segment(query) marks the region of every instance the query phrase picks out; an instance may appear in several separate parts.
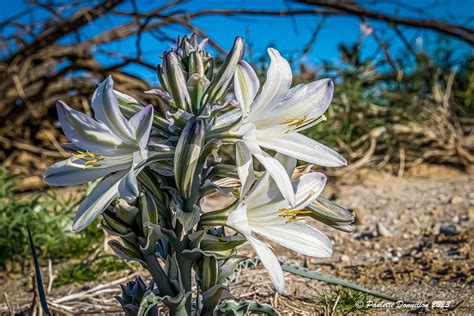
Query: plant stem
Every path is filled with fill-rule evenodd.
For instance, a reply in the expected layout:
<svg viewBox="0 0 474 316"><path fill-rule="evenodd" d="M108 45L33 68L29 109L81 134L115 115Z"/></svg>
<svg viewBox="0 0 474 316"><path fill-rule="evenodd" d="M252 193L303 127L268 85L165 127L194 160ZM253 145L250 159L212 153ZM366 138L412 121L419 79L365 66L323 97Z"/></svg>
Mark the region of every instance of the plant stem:
<svg viewBox="0 0 474 316"><path fill-rule="evenodd" d="M143 254L148 269L157 287L159 288L160 292L163 296L167 295L174 296L174 293L169 283L165 272L164 272L154 254Z"/></svg>
<svg viewBox="0 0 474 316"><path fill-rule="evenodd" d="M188 300L191 304L190 295L187 300L186 304L180 306L178 309L174 310L170 310L170 315L173 316L190 316L191 314L191 305L189 305L189 312L187 306Z"/></svg>
<svg viewBox="0 0 474 316"><path fill-rule="evenodd" d="M182 285L185 291L185 293L189 293L190 294L186 297L186 301L183 307L184 309L187 313L187 315L191 315L192 303L192 272L191 274L192 266L192 262L190 259L183 256L179 256L178 259L178 263L181 275Z"/></svg>

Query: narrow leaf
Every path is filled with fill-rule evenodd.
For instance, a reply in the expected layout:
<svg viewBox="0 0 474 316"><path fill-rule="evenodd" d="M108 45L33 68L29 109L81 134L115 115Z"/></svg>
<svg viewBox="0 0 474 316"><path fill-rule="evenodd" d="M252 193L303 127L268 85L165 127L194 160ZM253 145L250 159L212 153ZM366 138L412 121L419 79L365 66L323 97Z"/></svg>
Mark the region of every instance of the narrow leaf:
<svg viewBox="0 0 474 316"><path fill-rule="evenodd" d="M34 263L35 272L37 289L38 289L38 293L43 311L47 316L52 315L49 311L46 299L46 295L44 289L43 284L40 267L36 253L36 252L31 232L29 228L29 226L27 226L28 234L29 238L29 242L33 259Z"/></svg>

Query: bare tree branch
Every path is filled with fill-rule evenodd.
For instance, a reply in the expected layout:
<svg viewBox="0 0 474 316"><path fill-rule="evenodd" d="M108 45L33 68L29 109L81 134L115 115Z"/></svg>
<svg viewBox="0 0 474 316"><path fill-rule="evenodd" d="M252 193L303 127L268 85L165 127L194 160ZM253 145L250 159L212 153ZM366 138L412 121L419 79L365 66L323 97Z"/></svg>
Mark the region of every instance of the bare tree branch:
<svg viewBox="0 0 474 316"><path fill-rule="evenodd" d="M386 22L391 24L402 25L419 28L431 30L458 38L470 44L474 44L474 29L460 25L452 24L433 19L424 19L404 18L390 15L370 10L363 7L354 2L349 2L337 0L295 0L298 2L306 4L329 8L341 14L343 13Z"/></svg>

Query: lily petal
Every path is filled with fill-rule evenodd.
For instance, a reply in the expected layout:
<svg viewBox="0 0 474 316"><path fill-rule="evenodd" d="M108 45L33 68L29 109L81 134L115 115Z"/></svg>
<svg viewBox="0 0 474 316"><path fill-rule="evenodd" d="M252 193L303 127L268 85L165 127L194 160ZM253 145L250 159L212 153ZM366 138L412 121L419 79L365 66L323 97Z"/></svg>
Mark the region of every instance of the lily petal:
<svg viewBox="0 0 474 316"><path fill-rule="evenodd" d="M111 202L118 197L118 188L122 178L125 176L127 171L119 171L100 182L82 202L79 207L72 225L72 230L76 232L83 230L87 226L110 205Z"/></svg>
<svg viewBox="0 0 474 316"><path fill-rule="evenodd" d="M251 66L245 61L241 60L238 64L234 76L234 90L236 98L239 103L242 110L243 116L247 115L250 109L251 102L253 102L260 87L260 84L257 75Z"/></svg>
<svg viewBox="0 0 474 316"><path fill-rule="evenodd" d="M306 162L328 167L335 167L347 165L346 160L339 154L325 145L323 145L316 141L298 133L292 133L284 134L279 137L275 137L268 133L260 131L256 131L258 144L262 147L273 150Z"/></svg>
<svg viewBox="0 0 474 316"><path fill-rule="evenodd" d="M104 81L100 83L92 97L92 107L94 111L94 115L96 119L104 123L116 136L133 142L133 133L126 119L120 111L118 101L113 89L113 80L110 75Z"/></svg>
<svg viewBox="0 0 474 316"><path fill-rule="evenodd" d="M278 225L252 225L252 230L256 233L265 237L287 248L308 256L323 258L332 256L332 243L324 234L317 229L302 222L296 221L297 222L285 223Z"/></svg>
<svg viewBox="0 0 474 316"><path fill-rule="evenodd" d="M270 248L263 242L251 236L245 236L248 241L255 251L266 269L273 284L278 292L281 293L284 291L284 276L283 271L279 262L277 258Z"/></svg>
<svg viewBox="0 0 474 316"><path fill-rule="evenodd" d="M276 158L282 165L286 170L289 177L291 178L295 169L297 165L297 159L277 152L275 156L275 160Z"/></svg>
<svg viewBox="0 0 474 316"><path fill-rule="evenodd" d="M123 146L123 141L112 133L108 127L103 123L99 122L88 116L78 111L71 108L61 101L58 101L57 106L57 111L60 124L64 133L73 144L79 147L104 156L112 156L126 154L130 153L132 151L127 146Z"/></svg>
<svg viewBox="0 0 474 316"><path fill-rule="evenodd" d="M251 224L268 223L272 222L274 224L278 225L286 222L287 220L280 216L284 209L297 210L303 209L317 199L324 188L327 179L325 175L317 172L313 172L305 175L291 182L296 193L296 203L292 208L279 191L273 197L273 198L264 204L259 203L259 204L249 201L248 206L250 210L248 214L248 219Z"/></svg>
<svg viewBox="0 0 474 316"><path fill-rule="evenodd" d="M256 142L253 132L250 132L243 138L245 143L256 159L262 164L273 179L284 197L288 200L291 205L294 205L296 201L295 194L292 187L290 178L287 173L285 169L278 160L271 156L260 148Z"/></svg>
<svg viewBox="0 0 474 316"><path fill-rule="evenodd" d="M244 236L254 249L265 267L277 291L281 293L284 289L284 276L280 264L270 248L264 243L253 237L252 236L252 231L248 223L247 216L247 208L245 204L240 204L228 217L227 223Z"/></svg>
<svg viewBox="0 0 474 316"><path fill-rule="evenodd" d="M323 173L317 172L313 172L304 175L299 178L293 182L296 187L295 189L296 193L296 205L295 209L303 209L317 199L323 190L327 181L327 177Z"/></svg>
<svg viewBox="0 0 474 316"><path fill-rule="evenodd" d="M272 48L268 48L268 53L271 59L271 63L267 72L266 81L263 86L262 90L251 106L250 112L246 120L250 122L255 122L262 118L262 113L268 114L266 110L272 105L279 103L288 94L292 80L292 75L291 68L287 60L282 57L278 51Z"/></svg>
<svg viewBox="0 0 474 316"><path fill-rule="evenodd" d="M138 188L138 186L136 176L136 172L132 166L128 172L126 176L121 180L118 188L119 194L119 196L127 201L132 200L137 197L139 193Z"/></svg>
<svg viewBox="0 0 474 316"><path fill-rule="evenodd" d="M271 178L269 173L265 172L257 181L252 188L244 198L244 202L247 203L249 207L254 208L265 205L271 201L277 196L282 196L279 190L277 185L275 183Z"/></svg>
<svg viewBox="0 0 474 316"><path fill-rule="evenodd" d="M241 182L241 190L240 195L244 197L249 190L253 183L255 179L253 164L252 154L245 144L242 142L237 142L235 147L236 151L236 158L237 170L238 176Z"/></svg>
<svg viewBox="0 0 474 316"><path fill-rule="evenodd" d="M139 142L140 148L144 148L147 144L149 137L153 121L153 106L150 104L142 109L133 116L129 121L130 126L134 130L135 138Z"/></svg>
<svg viewBox="0 0 474 316"><path fill-rule="evenodd" d="M227 219L227 224L235 229L245 235L251 235L251 230L248 224L247 212L247 208L245 204L239 204L237 208L230 213Z"/></svg>
<svg viewBox="0 0 474 316"><path fill-rule="evenodd" d="M81 160L73 157L69 159L58 162L51 166L45 171L44 180L47 184L54 186L65 186L83 184L101 178L110 173L126 168L128 164L120 164L105 166L95 166L91 168L84 169L79 167L75 167L74 164L80 165L84 164Z"/></svg>
<svg viewBox="0 0 474 316"><path fill-rule="evenodd" d="M334 85L330 79L323 79L307 84L301 84L291 89L290 90L284 100L272 106L267 115L261 117L261 119L255 122L257 128L262 128L276 126L280 125L282 129L286 129L287 127L284 123L286 120L294 118L301 118L316 119L320 117L328 108L332 99L334 89Z"/></svg>

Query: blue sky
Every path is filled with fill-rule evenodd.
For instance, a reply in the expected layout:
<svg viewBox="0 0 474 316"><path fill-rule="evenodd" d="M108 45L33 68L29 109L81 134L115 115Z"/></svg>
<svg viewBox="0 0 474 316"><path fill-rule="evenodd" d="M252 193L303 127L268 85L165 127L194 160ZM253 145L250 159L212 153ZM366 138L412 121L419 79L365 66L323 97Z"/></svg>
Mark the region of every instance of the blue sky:
<svg viewBox="0 0 474 316"><path fill-rule="evenodd" d="M303 56L302 52L312 34L319 24L322 18L313 16L283 17L267 17L241 16L235 17L207 16L193 20L194 24L202 29L225 49L230 49L235 36L244 36L252 53L247 52L247 59L258 58L265 54L266 48L272 46L280 50L284 56L292 59L294 65L304 62L316 67L324 60L336 62L339 58L338 46L342 43L350 44L360 39L359 19L344 16L328 18L325 23L309 53ZM409 17L437 18L452 23L466 23L472 27L474 21L469 20L474 12L474 0L405 0L395 1L391 0L371 1L367 0L358 2L374 10ZM239 0L231 1L192 0L178 7L191 13L202 9L235 8L254 10L279 10L308 8L304 6L280 0ZM171 47L169 42L160 41L150 36L145 36L141 47L145 60L157 65L162 51ZM419 49L431 49L439 38L431 32L402 28L407 38L413 46ZM403 46L401 42L384 23L370 22L379 36L390 43L390 51L396 56ZM86 28L82 35L86 38L119 24L124 18L115 16L107 19L101 19ZM1 19L8 18L30 6L24 0L8 1L2 0L0 4ZM104 46L107 50L131 55L135 55L135 38ZM371 35L363 41L363 55L383 58L383 54ZM126 69L156 84L156 78L153 71L134 66ZM165 1L137 0L140 11L146 11L163 3ZM179 27L164 28L166 35L174 37L188 31ZM473 50L469 46L459 41L451 42L460 54ZM101 60L106 63L115 63L112 57L101 56ZM415 12L416 8L422 8L426 11L421 15ZM131 4L123 4L118 9L129 9ZM38 20L45 12L34 12ZM64 38L63 43L72 39ZM397 2L401 5L393 5Z"/></svg>

